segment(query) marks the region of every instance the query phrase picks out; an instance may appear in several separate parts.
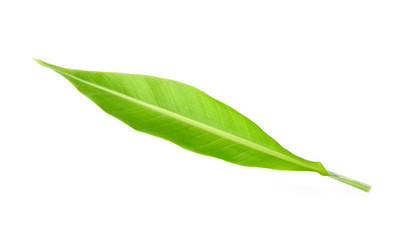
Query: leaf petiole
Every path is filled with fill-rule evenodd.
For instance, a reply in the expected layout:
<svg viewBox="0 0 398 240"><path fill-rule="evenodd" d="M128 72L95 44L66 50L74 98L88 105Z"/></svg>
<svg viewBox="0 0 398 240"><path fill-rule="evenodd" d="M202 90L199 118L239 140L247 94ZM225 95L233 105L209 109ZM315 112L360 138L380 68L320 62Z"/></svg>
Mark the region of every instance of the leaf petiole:
<svg viewBox="0 0 398 240"><path fill-rule="evenodd" d="M338 174L328 170L328 171L330 175L329 177L330 177L341 182L345 183L349 185L357 188L366 192L368 192L371 190L371 186L367 184L360 182L356 180L351 179L342 175Z"/></svg>

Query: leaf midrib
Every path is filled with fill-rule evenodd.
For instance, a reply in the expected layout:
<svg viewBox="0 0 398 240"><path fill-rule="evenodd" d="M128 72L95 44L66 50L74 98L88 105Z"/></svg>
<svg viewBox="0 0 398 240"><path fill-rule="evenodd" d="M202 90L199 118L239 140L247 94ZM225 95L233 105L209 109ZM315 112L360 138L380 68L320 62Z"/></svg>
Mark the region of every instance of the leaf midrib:
<svg viewBox="0 0 398 240"><path fill-rule="evenodd" d="M312 169L317 172L320 170L315 167L288 156L266 147L232 134L213 127L197 121L160 107L145 102L108 88L94 83L89 82L78 77L72 75L66 72L56 69L49 67L62 75L66 75L83 83L102 90L111 93L127 100L148 108L178 120L214 134L228 139L239 144L244 145L248 147L259 151L272 156L277 157L291 163L307 168Z"/></svg>

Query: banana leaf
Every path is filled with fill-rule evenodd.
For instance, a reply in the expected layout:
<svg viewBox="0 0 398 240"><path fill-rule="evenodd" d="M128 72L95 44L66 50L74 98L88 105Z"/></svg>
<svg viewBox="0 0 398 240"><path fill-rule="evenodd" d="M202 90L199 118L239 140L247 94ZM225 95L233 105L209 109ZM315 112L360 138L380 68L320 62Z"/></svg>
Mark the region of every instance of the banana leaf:
<svg viewBox="0 0 398 240"><path fill-rule="evenodd" d="M88 71L64 68L35 59L40 64L57 72L68 80L81 92L107 113L115 117L135 130L147 133L170 141L188 150L201 154L218 158L241 166L267 168L276 170L309 171L316 172L323 176L327 176L365 191L370 191L371 186L329 171L319 162L309 161L293 154L284 148L252 121L234 109L210 96L204 92L192 86L176 81L145 75L110 72Z"/></svg>

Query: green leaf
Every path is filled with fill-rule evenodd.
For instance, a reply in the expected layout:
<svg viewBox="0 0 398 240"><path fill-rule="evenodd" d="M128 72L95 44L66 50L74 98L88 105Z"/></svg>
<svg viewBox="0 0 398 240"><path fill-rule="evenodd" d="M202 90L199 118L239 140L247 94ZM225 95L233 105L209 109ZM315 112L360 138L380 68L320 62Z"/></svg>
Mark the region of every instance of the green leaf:
<svg viewBox="0 0 398 240"><path fill-rule="evenodd" d="M35 59L40 64L55 71L65 77L81 92L106 112L120 120L136 130L166 139L184 148L197 153L214 157L243 166L267 168L279 170L312 171L335 179L368 192L371 187L367 185L326 170L320 162L314 162L306 160L295 155L285 149L250 120L232 108L213 98L195 87L175 81L144 75L109 72L87 71L64 68Z"/></svg>

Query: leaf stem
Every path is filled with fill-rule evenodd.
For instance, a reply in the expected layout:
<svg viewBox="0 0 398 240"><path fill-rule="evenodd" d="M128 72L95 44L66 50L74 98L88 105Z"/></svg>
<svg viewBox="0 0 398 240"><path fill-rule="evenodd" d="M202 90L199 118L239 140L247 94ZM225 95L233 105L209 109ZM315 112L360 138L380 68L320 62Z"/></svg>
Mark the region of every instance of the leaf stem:
<svg viewBox="0 0 398 240"><path fill-rule="evenodd" d="M330 176L328 176L334 179L352 186L357 188L366 192L369 192L371 188L371 186L366 184L349 178L339 174L329 171Z"/></svg>

